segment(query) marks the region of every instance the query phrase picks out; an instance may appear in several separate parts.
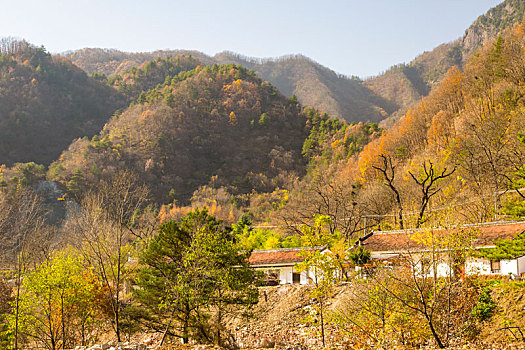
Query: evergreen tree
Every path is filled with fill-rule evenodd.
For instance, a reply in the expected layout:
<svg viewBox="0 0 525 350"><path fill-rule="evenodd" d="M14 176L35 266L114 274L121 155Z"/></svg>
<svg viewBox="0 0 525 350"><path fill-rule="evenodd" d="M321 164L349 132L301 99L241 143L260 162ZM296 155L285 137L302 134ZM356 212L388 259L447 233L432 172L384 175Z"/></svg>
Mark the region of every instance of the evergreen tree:
<svg viewBox="0 0 525 350"><path fill-rule="evenodd" d="M525 255L525 232L523 232L510 239L503 239L495 242L495 248L481 248L479 254L483 257L495 261L505 259L513 259L520 256Z"/></svg>
<svg viewBox="0 0 525 350"><path fill-rule="evenodd" d="M235 244L230 230L208 213L206 209L197 209L179 220L166 222L160 227L159 234L149 243L142 256L141 263L144 267L139 271L137 281L139 287L136 291L137 299L150 311L150 326L164 331L162 343L167 335L179 337L187 344L191 336L203 340L215 339L217 343L221 342L222 317L231 305L249 305L255 303L258 295L255 286L255 272L249 268L247 263L250 252L239 252ZM209 310L215 311L214 334L210 334Z"/></svg>

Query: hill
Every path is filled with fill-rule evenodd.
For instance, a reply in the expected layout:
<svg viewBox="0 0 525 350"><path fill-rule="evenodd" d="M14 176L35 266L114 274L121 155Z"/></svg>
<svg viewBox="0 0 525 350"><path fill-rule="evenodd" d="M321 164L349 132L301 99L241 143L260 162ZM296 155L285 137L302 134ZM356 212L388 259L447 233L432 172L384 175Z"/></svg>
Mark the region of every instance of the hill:
<svg viewBox="0 0 525 350"><path fill-rule="evenodd" d="M0 164L12 164L16 162L26 162L33 161L47 165L57 158L62 150L68 146L74 138L86 135L91 136L98 132L113 113L124 105L124 99L112 88L87 76L85 72L78 68L62 57L53 57L42 48L35 47L25 42L6 39L1 42L0 55Z"/></svg>
<svg viewBox="0 0 525 350"><path fill-rule="evenodd" d="M463 220L469 222L481 222L503 216L519 216L511 195L506 195L507 190L520 186L523 175L520 170L525 162L525 145L521 134L525 124L523 90L525 75L523 68L525 31L523 24L508 29L497 39L490 41L467 59L462 70L451 68L436 88L418 104L410 108L404 116L379 138L367 145L361 154L358 164L361 180L366 185L388 183L400 193L399 200L392 204L391 210L401 214L405 208L411 213L407 220L414 220L419 215L419 221L433 217L437 220ZM434 208L447 207L455 213L425 212L425 190L436 195L432 199ZM355 163L348 165L353 169L357 167Z"/></svg>
<svg viewBox="0 0 525 350"><path fill-rule="evenodd" d="M442 80L449 69L454 66L462 68L467 59L472 55L484 44L500 35L505 30L523 21L525 13L525 3L520 0L506 0L479 17L465 32L464 36L452 42L440 45L430 52L425 52L417 57L411 62L407 64L396 65L384 73L366 80L364 84L380 96L398 106L399 110L393 115L397 118L402 115L407 109L429 93Z"/></svg>
<svg viewBox="0 0 525 350"><path fill-rule="evenodd" d="M380 97L361 83L358 78L350 78L340 75L312 60L302 55L287 56L276 59L259 60L228 52L223 52L211 57L196 51L177 50L169 51L157 51L150 53L126 53L115 50L99 49L84 49L65 54L72 62L85 70L90 74L97 73L103 73L109 76L121 74L132 67L140 66L149 61L159 57L163 58L180 55L189 55L205 65L234 63L255 70L263 80L269 81L288 97L296 94L301 104L319 109L333 117L341 118L351 122L368 121L377 122L396 110L396 105L391 103Z"/></svg>
<svg viewBox="0 0 525 350"><path fill-rule="evenodd" d="M462 67L466 59L485 43L516 23L520 23L524 18L524 3L519 0L507 0L480 16L466 31L463 37L449 43L445 43L428 52L424 52L409 63L396 65L382 74L363 81L341 75L302 55L294 55L273 59L257 59L243 56L226 51L211 57L200 52L187 50L165 50L148 53L128 53L110 49L86 49L65 53L66 57L90 74L97 72L112 76L156 58L183 55L190 55L204 65L236 63L255 70L261 78L272 83L286 96L296 95L302 104L324 111L333 117L340 118L350 122L366 121L377 122L389 117L399 118L408 108L430 92L443 78L448 69L454 66ZM392 125L390 121L384 125Z"/></svg>
<svg viewBox="0 0 525 350"><path fill-rule="evenodd" d="M133 66L127 70L113 76L109 79L102 75L95 73L94 76L100 79L107 79L107 83L116 89L119 93L124 95L129 103L135 100L142 93L152 89L177 75L182 72L192 70L200 65L200 61L196 60L190 55L186 56L182 55L173 57L157 58L153 60L145 62L138 67Z"/></svg>
<svg viewBox="0 0 525 350"><path fill-rule="evenodd" d="M236 65L219 66L215 65L183 72L146 93L141 94L136 102L121 114L114 116L101 133L92 138L77 139L50 168L50 178L67 183L70 191L79 192L84 184L92 184L124 167L133 169L151 187L156 200L162 202L172 200L187 201L197 187L211 183L214 187L226 186L231 193L249 193L253 190L260 191L271 190L305 171L305 165L301 155L303 143L306 137L306 119L296 101L287 99L270 84L257 78L253 72Z"/></svg>

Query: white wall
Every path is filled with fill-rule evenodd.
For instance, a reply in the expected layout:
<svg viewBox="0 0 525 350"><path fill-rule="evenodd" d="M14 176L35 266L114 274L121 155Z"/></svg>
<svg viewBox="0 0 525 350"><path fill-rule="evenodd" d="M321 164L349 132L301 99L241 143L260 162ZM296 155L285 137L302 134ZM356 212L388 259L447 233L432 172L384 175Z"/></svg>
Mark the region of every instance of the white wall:
<svg viewBox="0 0 525 350"><path fill-rule="evenodd" d="M512 274L518 275L518 263L516 259L512 259L514 260L502 260L500 261L501 275L509 275L509 273L514 273Z"/></svg>
<svg viewBox="0 0 525 350"><path fill-rule="evenodd" d="M427 277L433 277L435 272L438 277L449 277L452 272L450 268L448 263L444 261L438 261L435 267L436 270L434 272L434 266L425 265L425 271L423 271L421 257L415 255L413 256L414 262L413 261L416 275L421 276L425 273Z"/></svg>
<svg viewBox="0 0 525 350"><path fill-rule="evenodd" d="M280 284L293 284L293 273L298 273L298 271L292 267L291 266L289 267L282 267L280 270ZM301 285L305 285L309 284L309 278L313 278L313 273L310 271L304 271L300 273L300 283Z"/></svg>
<svg viewBox="0 0 525 350"><path fill-rule="evenodd" d="M438 263L436 268L438 277L450 277L450 275L454 272L452 272L450 267L448 263L443 262L439 262L441 263Z"/></svg>
<svg viewBox="0 0 525 350"><path fill-rule="evenodd" d="M292 279L292 267L284 267L280 269L280 284L291 284L293 280Z"/></svg>
<svg viewBox="0 0 525 350"><path fill-rule="evenodd" d="M525 256L523 256L518 258L517 257L518 263L518 269L519 275L522 275L520 274L525 273Z"/></svg>
<svg viewBox="0 0 525 350"><path fill-rule="evenodd" d="M266 273L266 272L279 269L279 282L281 285L288 284L293 284L293 273L298 273L297 269L296 269L291 266L285 266L287 267L273 268L258 268ZM300 273L300 285L306 285L310 284L310 281L315 281L315 276L312 270L308 270Z"/></svg>
<svg viewBox="0 0 525 350"><path fill-rule="evenodd" d="M482 275L490 275L491 273L491 265L489 260L477 258L469 258L466 260L465 267L465 274L469 275L473 275L477 274Z"/></svg>

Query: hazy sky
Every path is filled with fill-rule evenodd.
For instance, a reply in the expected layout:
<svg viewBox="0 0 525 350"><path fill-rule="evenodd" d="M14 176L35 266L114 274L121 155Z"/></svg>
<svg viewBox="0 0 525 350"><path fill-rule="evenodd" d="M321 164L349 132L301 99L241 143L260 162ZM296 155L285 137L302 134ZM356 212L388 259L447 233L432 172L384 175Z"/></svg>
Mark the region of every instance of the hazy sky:
<svg viewBox="0 0 525 350"><path fill-rule="evenodd" d="M36 45L43 45L52 53L87 47L115 48L126 51L151 51L157 49L195 49L210 54L228 50L255 57L271 57L301 53L340 73L364 77L377 74L394 64L411 61L417 54L430 50L441 43L451 41L463 35L464 31L476 18L502 0L261 0L189 0L183 1L173 0L0 0L3 4L0 14L0 36L12 36L23 38Z"/></svg>

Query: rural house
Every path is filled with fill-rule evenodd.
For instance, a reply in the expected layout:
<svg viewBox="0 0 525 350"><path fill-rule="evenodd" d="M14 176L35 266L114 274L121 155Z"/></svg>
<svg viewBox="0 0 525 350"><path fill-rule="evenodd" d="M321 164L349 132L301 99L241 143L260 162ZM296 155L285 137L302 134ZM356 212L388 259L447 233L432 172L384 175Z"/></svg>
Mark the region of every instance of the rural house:
<svg viewBox="0 0 525 350"><path fill-rule="evenodd" d="M425 254L432 248L427 244L422 244L421 233L431 231L425 230L408 229L393 231L376 231L360 240L362 245L367 249L371 250L371 256L373 260L381 260L394 263L410 255L411 259L419 259L423 262ZM473 232L470 238L470 249L494 248L497 241L504 239L510 239L525 231L525 221L503 221L461 226L450 229L436 229L432 232L434 239L434 250L443 253L448 249L440 245L444 237L457 233L461 230ZM519 256L512 259L506 259L495 261L475 256L475 254L470 254L462 264L459 272L463 274L496 275L505 275L513 277L525 277L525 256ZM437 273L438 277L445 276L451 269L450 261L441 258L437 264ZM463 242L464 246L469 246L468 243Z"/></svg>
<svg viewBox="0 0 525 350"><path fill-rule="evenodd" d="M303 262L306 258L300 253L310 251L319 251L321 254L329 250L326 246L309 248L289 248L265 250L254 250L249 259L249 265L259 271L263 271L266 275L266 282L272 284L299 284L304 285L311 284L315 277L314 272L309 270L301 272L297 271L296 264Z"/></svg>

